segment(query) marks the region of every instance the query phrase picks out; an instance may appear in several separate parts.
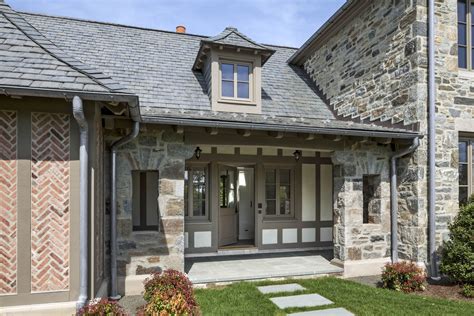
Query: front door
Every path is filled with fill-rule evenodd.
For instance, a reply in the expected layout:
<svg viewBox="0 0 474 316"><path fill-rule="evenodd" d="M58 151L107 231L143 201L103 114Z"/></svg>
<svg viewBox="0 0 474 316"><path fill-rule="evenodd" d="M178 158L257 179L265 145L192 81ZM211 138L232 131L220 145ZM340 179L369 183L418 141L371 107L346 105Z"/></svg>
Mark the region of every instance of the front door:
<svg viewBox="0 0 474 316"><path fill-rule="evenodd" d="M222 165L219 168L219 221L218 225L219 237L219 246L223 246L236 243L237 241L237 214L236 191L237 169L234 167Z"/></svg>

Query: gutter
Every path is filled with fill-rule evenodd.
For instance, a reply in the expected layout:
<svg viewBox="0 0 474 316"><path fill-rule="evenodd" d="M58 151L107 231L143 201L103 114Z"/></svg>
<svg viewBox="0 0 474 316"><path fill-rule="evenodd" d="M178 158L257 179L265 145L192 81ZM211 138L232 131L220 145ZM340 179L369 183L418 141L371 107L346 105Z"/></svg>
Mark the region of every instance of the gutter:
<svg viewBox="0 0 474 316"><path fill-rule="evenodd" d="M174 125L179 125L201 127L228 128L237 129L243 129L269 131L275 131L299 133L310 133L328 135L354 136L405 139L413 139L416 137L424 137L420 134L415 132L391 131L379 131L358 129L340 128L317 127L307 126L300 126L276 124L238 122L195 119L183 118L142 116L143 123L155 123ZM350 122L346 124L350 127Z"/></svg>
<svg viewBox="0 0 474 316"><path fill-rule="evenodd" d="M435 15L435 0L428 0L428 158L429 162L428 169L428 237L429 260L430 266L430 277L435 280L440 280L437 262L436 243L435 238L436 232L435 219L436 221L435 204L435 177L436 173L435 164L436 139L435 124L435 113L436 109L435 104L436 99L435 94Z"/></svg>
<svg viewBox="0 0 474 316"><path fill-rule="evenodd" d="M84 115L82 99L78 96L74 96L72 106L73 115L79 126L80 130L80 153L79 157L80 163L80 240L80 261L79 265L80 275L80 286L79 297L76 306L78 310L84 306L88 296L88 225L88 124Z"/></svg>
<svg viewBox="0 0 474 316"><path fill-rule="evenodd" d="M77 96L84 100L110 102L125 102L129 104L130 111L131 115L134 120L139 120L140 116L138 104L138 98L136 95L124 93L95 92L58 89L48 89L24 87L7 86L3 85L0 88L0 94L7 96L24 96L52 98L57 98L69 100Z"/></svg>
<svg viewBox="0 0 474 316"><path fill-rule="evenodd" d="M134 121L132 130L129 134L122 138L114 142L111 146L111 214L110 223L111 227L110 236L110 244L111 260L110 264L111 274L111 291L110 298L114 300L120 299L120 295L118 295L117 290L117 205L116 198L117 194L116 181L116 161L117 149L120 147L136 138L139 132L140 123L138 121Z"/></svg>
<svg viewBox="0 0 474 316"><path fill-rule="evenodd" d="M390 213L391 239L391 257L392 263L398 262L398 236L397 229L398 201L397 178L397 159L412 153L419 147L420 143L419 139L417 136L413 141L411 146L403 150L394 153L390 159L390 163L391 165L390 169L391 173L390 184L390 196L391 202Z"/></svg>

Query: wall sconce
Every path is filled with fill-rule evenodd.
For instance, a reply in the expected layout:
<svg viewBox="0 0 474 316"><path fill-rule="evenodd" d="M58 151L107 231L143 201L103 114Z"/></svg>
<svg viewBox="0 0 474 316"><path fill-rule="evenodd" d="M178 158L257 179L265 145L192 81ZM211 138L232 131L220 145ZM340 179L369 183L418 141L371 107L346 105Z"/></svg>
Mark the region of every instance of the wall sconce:
<svg viewBox="0 0 474 316"><path fill-rule="evenodd" d="M194 152L196 159L200 159L201 154L202 150L201 151L200 147L196 147L195 151Z"/></svg>
<svg viewBox="0 0 474 316"><path fill-rule="evenodd" d="M296 150L293 154L296 161L299 161L302 155L302 152L300 150Z"/></svg>

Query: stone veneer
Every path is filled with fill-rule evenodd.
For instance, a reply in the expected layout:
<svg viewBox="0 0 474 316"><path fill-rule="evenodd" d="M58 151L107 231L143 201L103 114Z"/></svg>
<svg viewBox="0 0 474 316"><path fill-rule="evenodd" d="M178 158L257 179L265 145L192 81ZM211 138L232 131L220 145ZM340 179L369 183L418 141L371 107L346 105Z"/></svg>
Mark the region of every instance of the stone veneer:
<svg viewBox="0 0 474 316"><path fill-rule="evenodd" d="M378 122L386 121L403 125L418 123L420 133L427 134L427 18L427 2L419 0L385 0L370 2L369 7L352 20L339 32L313 53L304 66L327 98L336 114L358 120ZM458 142L460 133L474 133L474 98L473 71L457 69L457 0L435 0L436 23L435 38L436 78L436 239L438 248L448 236L448 224L458 212ZM399 250L401 258L426 261L427 244L427 136L414 155L399 161Z"/></svg>
<svg viewBox="0 0 474 316"><path fill-rule="evenodd" d="M366 6L341 29L315 50L311 56L305 61L304 66L328 101L335 114L351 120L380 124L395 124L400 127L418 127L422 134L426 133L427 126L426 117L427 88L426 79L427 53L426 44L427 22L425 2L416 0L384 0L380 1L367 1ZM399 255L403 259L409 259L421 262L426 261L427 255L427 174L427 137L421 140L420 148L409 157L399 160L398 169L398 189L399 193L398 218ZM378 245L379 241L373 244L373 249L377 248L376 252L364 253L364 246L356 246L362 236L370 240L370 235L379 233L379 228L365 224L361 230L344 228L345 235L342 244L346 249L338 249L340 258L364 259L380 256L389 248L389 226L383 225L385 247ZM352 212L354 195L361 196L355 201L362 213L362 193L352 190L340 192L336 211L348 210ZM443 188L446 193L443 197L454 199L446 206L456 211L457 196L451 189ZM340 158L358 154L349 152L354 149L349 147L345 153L336 153L334 159L339 163L351 161ZM344 183L344 189L351 188L352 177L340 176L336 180ZM382 154L377 147L367 148L371 155L378 156ZM439 146L446 146L449 152L456 144L450 143ZM384 155L387 160L391 152L388 146ZM346 168L352 168L350 163L341 170L343 176ZM389 166L385 165L383 173L389 172ZM340 214L344 219L354 214ZM362 155L357 157L360 161L368 158ZM345 219L340 225L352 223ZM356 180L360 181L361 174L356 174ZM440 230L446 232L444 223ZM455 188L452 180L449 184ZM366 251L372 248L366 245ZM359 186L353 183L352 188ZM391 255L386 251L385 256ZM442 211L438 205L437 210Z"/></svg>
<svg viewBox="0 0 474 316"><path fill-rule="evenodd" d="M183 144L183 136L170 131L165 131L150 127L145 126L135 140L119 148L117 156L117 213L118 221L117 225L118 243L118 275L125 276L147 274L169 268L184 271L184 172L185 160L193 156L194 148ZM160 224L158 231L137 232L132 229L132 170L159 170L159 195L158 199ZM110 132L107 138L109 143L119 137Z"/></svg>
<svg viewBox="0 0 474 316"><path fill-rule="evenodd" d="M351 260L376 259L390 256L390 189L389 160L390 148L386 146L380 146L370 143L357 143L353 144L346 144L346 150L334 152L332 159L334 166L334 253L336 258L342 261ZM376 175L380 176L379 202L378 223L370 224L363 224L363 175Z"/></svg>

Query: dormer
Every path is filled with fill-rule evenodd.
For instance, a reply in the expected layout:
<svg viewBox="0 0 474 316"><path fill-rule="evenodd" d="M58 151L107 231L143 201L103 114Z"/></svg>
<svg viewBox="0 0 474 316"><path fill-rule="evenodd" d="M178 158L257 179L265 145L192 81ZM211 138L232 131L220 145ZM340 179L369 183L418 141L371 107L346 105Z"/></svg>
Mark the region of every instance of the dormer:
<svg viewBox="0 0 474 316"><path fill-rule="evenodd" d="M227 27L223 32L214 37L201 40L200 48L193 67L193 70L202 72L206 81L213 111L217 111L261 114L261 69L263 65L275 51L263 45L257 43L241 33L235 28L231 27Z"/></svg>

